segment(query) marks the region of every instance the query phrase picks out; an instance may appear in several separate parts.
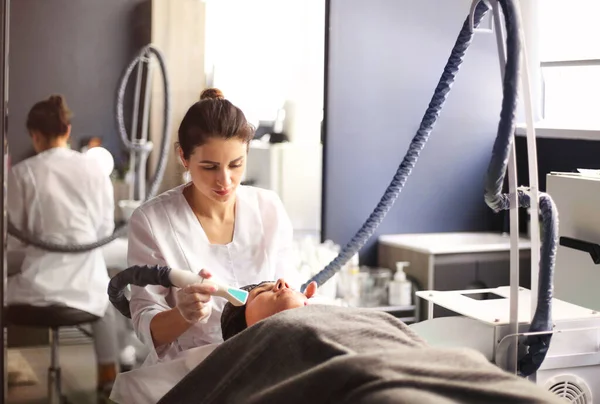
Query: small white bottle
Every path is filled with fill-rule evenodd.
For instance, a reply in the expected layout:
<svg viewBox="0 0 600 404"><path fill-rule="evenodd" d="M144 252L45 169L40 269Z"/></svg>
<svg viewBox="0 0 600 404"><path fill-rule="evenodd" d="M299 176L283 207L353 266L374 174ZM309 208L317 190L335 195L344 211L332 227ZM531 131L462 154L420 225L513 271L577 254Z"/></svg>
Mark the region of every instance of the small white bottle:
<svg viewBox="0 0 600 404"><path fill-rule="evenodd" d="M393 280L390 281L389 286L389 306L410 306L412 301L412 283L406 279L406 275L403 269L411 264L408 262L397 262L396 265L397 270L396 271Z"/></svg>
<svg viewBox="0 0 600 404"><path fill-rule="evenodd" d="M349 304L354 307L359 307L361 304L361 287L359 274L360 270L359 255L355 254L349 261L347 264L345 273L346 277L345 287L346 289L346 299Z"/></svg>

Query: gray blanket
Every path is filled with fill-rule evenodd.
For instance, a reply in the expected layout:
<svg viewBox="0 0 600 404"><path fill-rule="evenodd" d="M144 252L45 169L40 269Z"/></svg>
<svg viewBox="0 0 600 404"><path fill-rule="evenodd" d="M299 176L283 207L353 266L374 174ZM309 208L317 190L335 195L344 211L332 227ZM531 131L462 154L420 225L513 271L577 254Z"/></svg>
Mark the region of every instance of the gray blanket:
<svg viewBox="0 0 600 404"><path fill-rule="evenodd" d="M444 404L457 403L559 403L563 401L530 382L504 372L489 362L478 352L464 349L443 349L430 347L403 323L388 314L369 310L314 305L282 312L258 323L220 346L166 395L159 403L231 403L256 404L289 403L293 404L340 403L365 404L394 403Z"/></svg>

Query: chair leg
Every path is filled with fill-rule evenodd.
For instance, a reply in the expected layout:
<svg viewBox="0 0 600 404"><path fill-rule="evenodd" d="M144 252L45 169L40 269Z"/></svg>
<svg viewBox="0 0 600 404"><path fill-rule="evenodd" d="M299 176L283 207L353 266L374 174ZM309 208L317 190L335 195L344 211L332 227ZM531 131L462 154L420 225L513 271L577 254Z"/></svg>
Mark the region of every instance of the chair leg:
<svg viewBox="0 0 600 404"><path fill-rule="evenodd" d="M51 351L51 363L48 372L48 398L50 404L61 404L63 401L61 385L61 372L59 360L59 333L58 328L53 328L50 335Z"/></svg>

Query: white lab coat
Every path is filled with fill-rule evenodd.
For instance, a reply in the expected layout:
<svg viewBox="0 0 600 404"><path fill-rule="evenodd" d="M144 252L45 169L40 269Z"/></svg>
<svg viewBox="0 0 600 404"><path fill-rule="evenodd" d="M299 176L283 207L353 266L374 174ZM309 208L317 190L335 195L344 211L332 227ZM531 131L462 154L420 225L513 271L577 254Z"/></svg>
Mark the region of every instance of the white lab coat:
<svg viewBox="0 0 600 404"><path fill-rule="evenodd" d="M154 364L141 367L127 372L119 373L111 391L110 400L119 404L155 404L190 372L195 368L221 344L210 344L184 351L177 357L165 362L159 362Z"/></svg>
<svg viewBox="0 0 600 404"><path fill-rule="evenodd" d="M112 234L114 227L114 203L112 182L95 160L81 153L65 148L52 148L15 165L8 174L7 211L12 222L18 229L24 229L35 238L58 244L83 244L93 242ZM24 245L10 236L8 242L8 257L11 262L18 262L22 256L21 271L7 280L7 304L28 304L40 306L63 304L102 317L108 306L107 287L109 280L105 262L101 249L76 254L54 253Z"/></svg>
<svg viewBox="0 0 600 404"><path fill-rule="evenodd" d="M156 197L135 210L131 217L129 229L128 265L164 265L197 273L204 268L226 283L238 287L266 280L273 280L283 276L295 287L299 287L301 281L296 269L290 261L293 245L293 231L291 223L277 194L272 191L240 185L237 190L235 221L233 241L225 245L211 244L182 192L186 185L181 185ZM145 288L133 287L130 305L134 327L140 339L151 349L146 364L173 359L181 352L195 347L222 342L220 319L225 300L218 297L211 298L212 312L206 323L195 324L171 344L154 349L150 329L150 321L159 312L175 307L174 291L160 286L150 286Z"/></svg>

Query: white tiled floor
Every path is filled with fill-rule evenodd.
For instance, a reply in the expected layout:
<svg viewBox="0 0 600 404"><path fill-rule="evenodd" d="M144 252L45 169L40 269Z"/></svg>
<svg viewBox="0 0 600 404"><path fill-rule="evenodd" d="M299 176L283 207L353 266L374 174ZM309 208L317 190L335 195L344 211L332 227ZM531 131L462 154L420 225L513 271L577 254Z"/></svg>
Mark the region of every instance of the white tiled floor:
<svg viewBox="0 0 600 404"><path fill-rule="evenodd" d="M96 404L95 386L96 382L96 368L94 354L92 345L73 345L60 347L60 361L62 372L62 380L63 392L67 397L70 403L77 404ZM46 403L47 395L47 371L50 361L50 350L46 347L28 348L19 349L38 377L39 381L36 385L8 387L8 404L31 404Z"/></svg>

